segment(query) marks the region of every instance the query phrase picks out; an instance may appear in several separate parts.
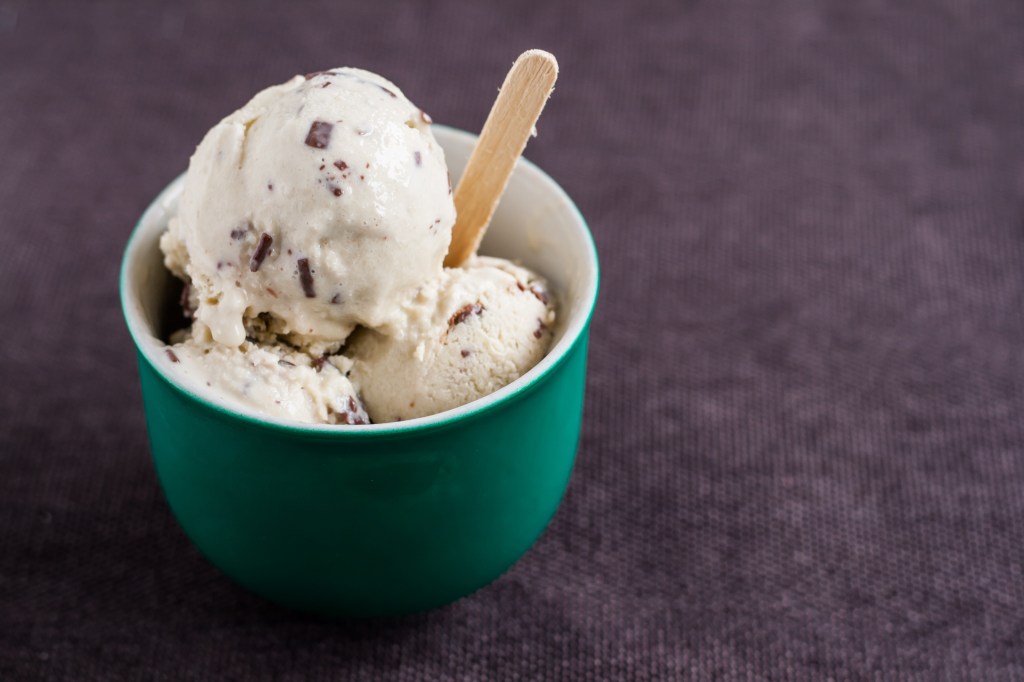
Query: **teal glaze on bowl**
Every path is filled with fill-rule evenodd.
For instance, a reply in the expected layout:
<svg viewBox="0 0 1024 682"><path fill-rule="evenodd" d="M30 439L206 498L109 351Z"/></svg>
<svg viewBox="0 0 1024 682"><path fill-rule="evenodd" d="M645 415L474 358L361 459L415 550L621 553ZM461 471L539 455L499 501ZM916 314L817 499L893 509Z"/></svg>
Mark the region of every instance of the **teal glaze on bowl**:
<svg viewBox="0 0 1024 682"><path fill-rule="evenodd" d="M121 295L129 328L137 347L144 406L155 467L171 509L190 539L220 570L250 590L285 606L336 616L395 615L437 607L474 591L500 576L537 540L560 504L574 463L582 417L589 322L597 294L597 258L585 222L559 187L533 165L521 160L481 251L519 259L548 277L560 297L559 324L552 350L538 366L502 390L456 410L407 422L358 427L307 425L275 421L220 403L216 397L181 382L157 338L158 309L168 282L156 244L180 188L180 178L153 203L132 235L122 268ZM454 176L460 173L475 137L434 125Z"/></svg>

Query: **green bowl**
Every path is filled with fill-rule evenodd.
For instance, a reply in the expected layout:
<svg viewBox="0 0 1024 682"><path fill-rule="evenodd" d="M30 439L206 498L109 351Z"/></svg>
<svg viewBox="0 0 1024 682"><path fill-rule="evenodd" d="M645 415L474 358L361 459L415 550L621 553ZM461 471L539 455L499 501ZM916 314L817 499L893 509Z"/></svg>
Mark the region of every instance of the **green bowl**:
<svg viewBox="0 0 1024 682"><path fill-rule="evenodd" d="M501 575L536 541L557 509L569 479L579 438L584 392L588 329L598 290L598 261L586 223L564 191L535 165L521 159L480 251L518 260L547 276L559 299L559 324L550 354L523 377L491 395L449 412L399 423L364 426L313 426L275 420L230 406L179 376L163 350L161 320L173 289L157 245L175 206L184 180L179 177L148 207L130 238L122 264L120 288L126 322L137 349L144 407L156 470L170 507L187 535L209 560L241 585L275 602L302 610L337 616L381 616L426 610L468 595ZM461 172L476 137L464 132L434 125L454 178Z"/></svg>

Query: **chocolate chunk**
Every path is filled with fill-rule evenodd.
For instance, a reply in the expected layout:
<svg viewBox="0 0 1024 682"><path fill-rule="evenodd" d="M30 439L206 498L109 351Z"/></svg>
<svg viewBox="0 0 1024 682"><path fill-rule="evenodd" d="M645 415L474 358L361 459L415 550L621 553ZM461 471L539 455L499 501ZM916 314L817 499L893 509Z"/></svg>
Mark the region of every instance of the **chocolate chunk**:
<svg viewBox="0 0 1024 682"><path fill-rule="evenodd" d="M326 88L330 86L332 84L331 81L327 81L320 87L322 88Z"/></svg>
<svg viewBox="0 0 1024 682"><path fill-rule="evenodd" d="M251 272L257 272L266 257L271 247L273 240L271 236L264 232L261 236L259 241L250 259L249 267Z"/></svg>
<svg viewBox="0 0 1024 682"><path fill-rule="evenodd" d="M339 169L339 171L344 171L348 168L348 164L343 160L335 161L333 165Z"/></svg>
<svg viewBox="0 0 1024 682"><path fill-rule="evenodd" d="M419 114L422 121L427 124L432 124L432 119L424 110L420 110Z"/></svg>
<svg viewBox="0 0 1024 682"><path fill-rule="evenodd" d="M295 364L289 361L284 359L280 359L278 364L283 367L295 367Z"/></svg>
<svg viewBox="0 0 1024 682"><path fill-rule="evenodd" d="M466 358L469 357L472 353L471 351L466 349L462 349L460 353L462 358Z"/></svg>
<svg viewBox="0 0 1024 682"><path fill-rule="evenodd" d="M315 298L315 293L313 277L310 268L308 258L301 258L297 260L300 282L304 293L307 298Z"/></svg>
<svg viewBox="0 0 1024 682"><path fill-rule="evenodd" d="M316 148L323 149L329 145L333 128L333 124L319 120L312 123L305 141L306 145Z"/></svg>
<svg viewBox="0 0 1024 682"><path fill-rule="evenodd" d="M370 423L369 418L359 405L354 398L350 396L342 412L334 412L337 418L337 423L347 425L365 425Z"/></svg>
<svg viewBox="0 0 1024 682"><path fill-rule="evenodd" d="M549 298L547 294L544 290L536 287L530 287L530 291L542 304L547 305L549 302Z"/></svg>
<svg viewBox="0 0 1024 682"><path fill-rule="evenodd" d="M472 315L480 315L483 311L485 309L483 305L478 302L476 303L466 304L452 315L448 322L448 326L451 328L463 322Z"/></svg>
<svg viewBox="0 0 1024 682"><path fill-rule="evenodd" d="M268 183L267 187L268 189L268 191L273 191L273 185L272 183Z"/></svg>
<svg viewBox="0 0 1024 682"><path fill-rule="evenodd" d="M173 363L179 363L180 361L176 354L175 354L171 348L167 348L165 352L169 358Z"/></svg>
<svg viewBox="0 0 1024 682"><path fill-rule="evenodd" d="M351 423L356 424L369 424L370 420L362 416L362 412L359 408L358 404L356 404L355 399L350 394L348 397L348 408L359 420Z"/></svg>
<svg viewBox="0 0 1024 682"><path fill-rule="evenodd" d="M318 373L322 370L324 366L327 361L327 357L328 356L324 355L317 358L312 361L311 365Z"/></svg>
<svg viewBox="0 0 1024 682"><path fill-rule="evenodd" d="M533 332L533 336L539 340L548 329L546 325L538 318L538 328Z"/></svg>
<svg viewBox="0 0 1024 682"><path fill-rule="evenodd" d="M331 407L327 408L328 414L335 416L335 424L346 424L350 426L359 426L370 423L370 419L364 411L359 406L354 397L349 396L342 409L338 411Z"/></svg>
<svg viewBox="0 0 1024 682"><path fill-rule="evenodd" d="M393 98L397 98L397 95L392 91L384 86L378 84L378 87L385 92L391 97Z"/></svg>
<svg viewBox="0 0 1024 682"><path fill-rule="evenodd" d="M235 228L230 233L231 239L236 241L244 238L246 234L254 229L252 222L246 222L246 223Z"/></svg>
<svg viewBox="0 0 1024 682"><path fill-rule="evenodd" d="M420 151L415 151L413 155L415 163L418 167L422 165L422 156Z"/></svg>
<svg viewBox="0 0 1024 682"><path fill-rule="evenodd" d="M336 305L341 303L341 298L340 294L336 293L330 300L330 303Z"/></svg>
<svg viewBox="0 0 1024 682"><path fill-rule="evenodd" d="M338 186L332 182L328 182L327 187L332 193L336 197L343 195L343 190Z"/></svg>

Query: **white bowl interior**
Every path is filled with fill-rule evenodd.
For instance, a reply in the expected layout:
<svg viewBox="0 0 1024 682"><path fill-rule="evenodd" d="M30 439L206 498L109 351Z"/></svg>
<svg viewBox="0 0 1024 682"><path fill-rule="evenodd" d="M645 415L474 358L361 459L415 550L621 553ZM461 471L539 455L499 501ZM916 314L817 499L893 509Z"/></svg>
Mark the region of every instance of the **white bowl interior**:
<svg viewBox="0 0 1024 682"><path fill-rule="evenodd" d="M178 374L164 352L162 339L174 329L160 329L168 307L177 304L168 297L173 278L164 266L158 241L174 211L183 186L184 174L171 183L145 211L128 245L122 268L121 294L127 324L135 342L153 366L173 382L204 401L226 410L241 413L258 420L306 430L403 430L447 420L499 400L520 390L545 372L566 353L583 330L595 302L598 279L597 256L589 230L572 201L554 181L531 162L520 159L481 246L480 253L515 260L546 277L558 302L558 322L551 351L541 362L522 377L494 393L454 410L403 422L363 426L312 425L283 422L225 402L220 396ZM477 137L442 125L433 125L434 134L445 152L453 183L460 177Z"/></svg>

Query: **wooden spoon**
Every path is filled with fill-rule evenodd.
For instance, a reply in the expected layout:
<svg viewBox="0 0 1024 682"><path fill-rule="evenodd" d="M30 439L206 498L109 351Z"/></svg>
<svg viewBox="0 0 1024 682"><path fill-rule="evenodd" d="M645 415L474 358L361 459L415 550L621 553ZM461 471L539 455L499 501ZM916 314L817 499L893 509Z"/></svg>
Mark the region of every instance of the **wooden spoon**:
<svg viewBox="0 0 1024 682"><path fill-rule="evenodd" d="M554 56L542 50L529 50L520 55L508 73L488 117L454 194L454 202L457 212L451 244L444 263L445 267L457 267L476 251L518 159L522 153L557 79L558 65Z"/></svg>

